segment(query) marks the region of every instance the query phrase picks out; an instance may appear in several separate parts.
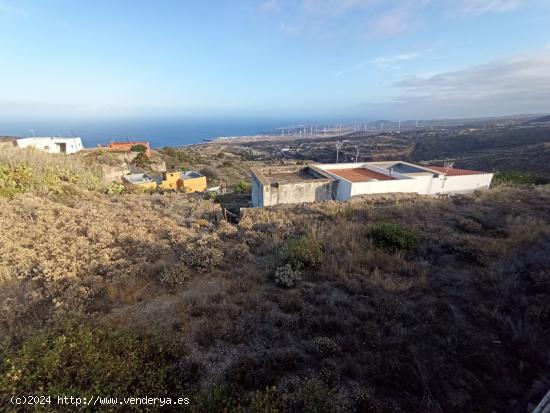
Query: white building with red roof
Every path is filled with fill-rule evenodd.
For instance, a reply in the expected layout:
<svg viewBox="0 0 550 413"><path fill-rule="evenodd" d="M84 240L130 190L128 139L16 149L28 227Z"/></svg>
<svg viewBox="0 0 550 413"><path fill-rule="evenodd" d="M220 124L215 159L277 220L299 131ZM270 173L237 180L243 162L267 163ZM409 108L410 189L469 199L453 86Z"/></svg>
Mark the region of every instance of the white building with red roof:
<svg viewBox="0 0 550 413"><path fill-rule="evenodd" d="M252 170L252 206L257 207L328 200L346 201L355 196L369 194L402 193L414 193L425 195L463 194L489 188L493 178L493 173L436 166L422 166L400 161L387 161L381 162L325 164L318 164L306 166L282 166Z"/></svg>
<svg viewBox="0 0 550 413"><path fill-rule="evenodd" d="M437 166L422 166L400 161L386 161L382 162L353 163L343 164L319 164L313 166L324 171L338 180L337 199L343 201L357 195L391 193L416 193L424 195L461 194L489 188L493 178L493 173Z"/></svg>

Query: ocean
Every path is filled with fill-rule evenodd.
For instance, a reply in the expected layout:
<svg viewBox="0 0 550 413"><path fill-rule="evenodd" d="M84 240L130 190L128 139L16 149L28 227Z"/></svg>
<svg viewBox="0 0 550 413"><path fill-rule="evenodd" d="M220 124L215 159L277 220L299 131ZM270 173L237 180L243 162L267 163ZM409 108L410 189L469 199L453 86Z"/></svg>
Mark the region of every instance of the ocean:
<svg viewBox="0 0 550 413"><path fill-rule="evenodd" d="M98 120L58 119L20 119L0 120L0 136L80 136L85 147L94 147L100 144L106 144L112 140L148 140L154 148L169 146L180 146L197 143L222 136L226 137L254 135L259 134L280 134L280 128L288 128L300 126L299 122L286 119L171 119L104 119Z"/></svg>

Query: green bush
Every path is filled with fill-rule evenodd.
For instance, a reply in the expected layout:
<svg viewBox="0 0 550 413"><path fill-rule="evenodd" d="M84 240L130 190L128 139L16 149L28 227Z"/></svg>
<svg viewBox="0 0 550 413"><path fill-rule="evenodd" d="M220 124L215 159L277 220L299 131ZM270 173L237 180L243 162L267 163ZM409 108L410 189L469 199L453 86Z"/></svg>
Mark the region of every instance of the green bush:
<svg viewBox="0 0 550 413"><path fill-rule="evenodd" d="M493 186L504 185L536 185L545 184L549 182L550 180L539 176L527 173L523 173L518 171L499 171L494 175L493 182Z"/></svg>
<svg viewBox="0 0 550 413"><path fill-rule="evenodd" d="M251 191L251 185L249 182L242 180L235 185L234 189L235 193L250 193Z"/></svg>
<svg viewBox="0 0 550 413"><path fill-rule="evenodd" d="M150 165L151 163L150 159L148 158L146 154L142 152L138 152L136 156L131 162L134 165L139 167L144 168Z"/></svg>
<svg viewBox="0 0 550 413"><path fill-rule="evenodd" d="M143 145L139 144L137 145L135 145L131 146L130 151L135 152L141 153L145 153L147 151L147 147Z"/></svg>
<svg viewBox="0 0 550 413"><path fill-rule="evenodd" d="M316 268L320 266L324 259L324 255L321 246L316 240L304 236L302 237L288 240L282 248L280 253L281 259L283 265L288 264L293 268L299 270L305 268Z"/></svg>
<svg viewBox="0 0 550 413"><path fill-rule="evenodd" d="M370 236L376 246L389 251L396 251L400 250L405 251L411 251L415 249L419 242L419 237L412 231L398 224L392 223L382 223L375 226L376 227L370 231Z"/></svg>
<svg viewBox="0 0 550 413"><path fill-rule="evenodd" d="M41 393L53 396L68 396L89 397L93 395L100 395L116 397L127 397L131 395L168 395L177 390L177 384L181 379L173 368L182 356L174 347L167 346L156 337L148 334L72 322L62 326L40 332L26 339L19 348L3 348L0 352L4 356L0 361L0 396Z"/></svg>

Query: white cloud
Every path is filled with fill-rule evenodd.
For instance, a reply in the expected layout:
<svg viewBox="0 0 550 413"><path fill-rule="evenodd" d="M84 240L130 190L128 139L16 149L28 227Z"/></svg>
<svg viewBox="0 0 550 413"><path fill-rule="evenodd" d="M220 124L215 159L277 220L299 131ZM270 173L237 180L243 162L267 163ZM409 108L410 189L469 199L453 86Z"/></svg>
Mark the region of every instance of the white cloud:
<svg viewBox="0 0 550 413"><path fill-rule="evenodd" d="M461 0L457 2L458 9L462 14L469 15L480 15L490 13L499 13L512 11L518 9L525 4L525 0Z"/></svg>
<svg viewBox="0 0 550 413"><path fill-rule="evenodd" d="M331 30L338 30L330 27L332 23L343 17L353 17L351 25L346 30L347 35L390 36L397 35L408 31L417 24L422 24L423 12L427 9L432 9L437 13L441 13L443 19L446 15L477 16L494 13L512 12L530 4L549 4L550 0L495 0L264 0L258 3L258 10L282 17L301 33L308 33L316 30L324 33Z"/></svg>
<svg viewBox="0 0 550 413"><path fill-rule="evenodd" d="M375 58L371 60L371 63L381 68L396 67L394 66L400 62L414 60L420 56L420 52L413 51L407 52L391 56L380 56Z"/></svg>
<svg viewBox="0 0 550 413"><path fill-rule="evenodd" d="M400 92L393 105L419 110L424 110L426 114L441 115L444 110L450 112L445 114L469 115L492 113L522 113L545 112L550 105L550 50L544 49L539 53L526 56L512 57L455 71L439 73L429 77L411 76L393 84Z"/></svg>

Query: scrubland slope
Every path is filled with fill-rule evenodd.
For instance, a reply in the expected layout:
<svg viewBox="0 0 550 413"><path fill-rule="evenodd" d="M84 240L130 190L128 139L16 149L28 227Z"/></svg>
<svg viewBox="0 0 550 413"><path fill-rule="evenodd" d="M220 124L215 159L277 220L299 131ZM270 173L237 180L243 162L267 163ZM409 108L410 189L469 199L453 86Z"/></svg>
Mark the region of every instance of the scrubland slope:
<svg viewBox="0 0 550 413"><path fill-rule="evenodd" d="M529 404L537 402L550 385L550 300L550 186L501 186L479 194L442 199L413 196L390 196L246 211L238 226L219 221L214 201L182 194L144 194L110 195L83 189L76 182L62 182L80 189L69 204L40 191L27 190L0 199L0 395L33 392L52 394L125 396L150 394L191 397L190 411L356 411L361 412L524 411Z"/></svg>

